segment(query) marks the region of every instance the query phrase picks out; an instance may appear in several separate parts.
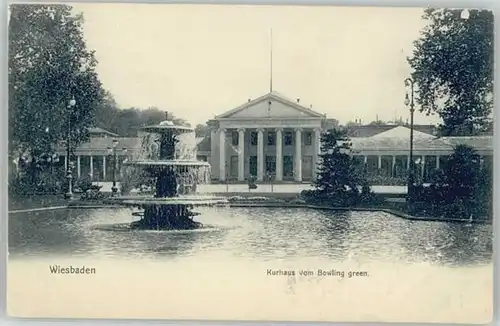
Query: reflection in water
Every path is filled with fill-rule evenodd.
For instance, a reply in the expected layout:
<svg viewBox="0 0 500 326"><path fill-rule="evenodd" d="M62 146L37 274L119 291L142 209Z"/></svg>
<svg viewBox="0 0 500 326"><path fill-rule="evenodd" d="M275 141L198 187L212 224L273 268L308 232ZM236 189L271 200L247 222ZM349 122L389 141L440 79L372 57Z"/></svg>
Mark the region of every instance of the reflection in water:
<svg viewBox="0 0 500 326"><path fill-rule="evenodd" d="M152 231L126 230L116 226L134 220L129 209L101 210L64 210L30 214L12 214L9 223L9 248L12 260L8 264L8 299L11 315L25 317L124 318L145 318L239 320L358 321L468 323L485 323L492 317L492 225L468 225L431 222L412 222L384 213L360 212L335 212L282 208L199 208L199 220L212 228L190 231ZM84 266L96 268L96 275L52 275L48 267L55 264L65 266ZM268 270L296 270L296 276L268 276ZM346 277L318 275L317 270L344 272ZM348 278L349 271L365 272L367 277ZM317 271L312 275L300 275L299 270ZM467 264L475 267L455 267Z"/></svg>
<svg viewBox="0 0 500 326"><path fill-rule="evenodd" d="M187 256L205 258L214 256L243 259L297 261L316 257L333 261L354 260L360 262L378 261L411 263L420 262L447 265L481 264L491 262L492 248L492 225L472 225L432 222L418 222L401 219L385 213L363 212L335 212L282 208L201 208L200 221L213 227L191 231L167 231L115 230L101 227L121 223L130 223L134 219L128 209L70 210L50 211L11 215L9 222L9 250L11 258L34 256L80 256L161 259L169 259Z"/></svg>
<svg viewBox="0 0 500 326"><path fill-rule="evenodd" d="M418 224L418 222L413 222L400 233L401 243L407 252L409 258L416 260L420 257L425 257L426 261L433 263L455 265L465 265L477 263L487 263L491 262L492 256L492 227L488 226L476 224L470 225L459 223L435 223L434 228L425 228Z"/></svg>

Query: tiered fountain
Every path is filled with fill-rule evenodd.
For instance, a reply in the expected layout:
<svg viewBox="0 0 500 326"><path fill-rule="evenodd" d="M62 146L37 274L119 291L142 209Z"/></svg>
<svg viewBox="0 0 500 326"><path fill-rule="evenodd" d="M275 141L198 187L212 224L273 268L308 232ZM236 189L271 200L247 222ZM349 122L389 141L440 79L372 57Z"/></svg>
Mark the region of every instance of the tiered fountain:
<svg viewBox="0 0 500 326"><path fill-rule="evenodd" d="M221 197L203 196L195 194L197 184L210 182L210 165L206 162L196 160L196 140L193 128L177 125L171 120L167 111L166 120L157 125L142 128L143 133L140 154L125 164L129 166L145 170L155 180L154 185L155 191L153 196L118 197L122 204L141 208L143 212L135 215L143 216L140 220L132 223L130 228L157 230L183 230L201 228L202 224L193 220L193 217L200 214L192 211L193 207L202 206L227 205L227 199Z"/></svg>

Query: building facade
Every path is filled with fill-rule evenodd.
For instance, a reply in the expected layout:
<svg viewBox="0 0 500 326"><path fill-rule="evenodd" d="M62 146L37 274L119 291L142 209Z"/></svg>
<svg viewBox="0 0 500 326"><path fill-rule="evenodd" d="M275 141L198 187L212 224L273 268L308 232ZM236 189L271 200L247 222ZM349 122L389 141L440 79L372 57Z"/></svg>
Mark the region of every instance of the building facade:
<svg viewBox="0 0 500 326"><path fill-rule="evenodd" d="M72 161L73 169L72 169L74 178L79 179L83 178L98 182L109 182L113 181L113 174L115 174L116 180L120 180L120 173L123 162L129 158L135 151L139 150L140 139L136 137L122 137L100 128L89 128L90 140L73 149ZM68 166L68 161L64 145L56 150L57 159L54 160L55 166L60 168L61 173L66 173Z"/></svg>
<svg viewBox="0 0 500 326"><path fill-rule="evenodd" d="M255 176L258 181L264 181L270 176L277 182L311 182L315 177L321 148L320 137L323 132L339 125L337 121L302 105L298 99L293 101L275 92L271 92L263 96L245 103L216 117L208 122L211 134L197 139L197 159L209 162L211 166L211 173L213 182L245 182L249 176ZM355 157L357 163L371 175L399 178L406 178L409 165L410 127L405 125L358 125L348 129L352 145L351 155ZM76 178L89 178L94 181L112 181L114 173L119 182L122 163L140 150L141 141L139 137L120 137L100 128L92 128L90 141L79 146L73 150L73 173ZM425 181L429 179L433 171L443 166L456 145L464 144L475 148L478 154L478 163L493 166L493 136L459 137L436 137L432 126L415 125L414 130L413 154L417 174ZM58 157L54 160L64 173L67 168L66 149L62 146L57 152Z"/></svg>
<svg viewBox="0 0 500 326"><path fill-rule="evenodd" d="M320 136L323 129L336 126L336 121L327 119L325 115L317 112L300 104L300 100L292 101L274 92L271 92L220 115L209 121L210 131L210 150L203 150L203 140L200 145L198 151L199 156L205 157L211 163L212 178L222 181L229 179L243 182L251 175L256 177L258 181L262 181L271 174L276 181L294 181L299 182L313 179L315 173L320 151Z"/></svg>
<svg viewBox="0 0 500 326"><path fill-rule="evenodd" d="M309 182L314 179L321 148L320 137L323 132L338 125L337 121L301 105L299 100L293 102L277 93L272 92L215 117L209 123L211 129L210 136L200 139L198 145L198 158L211 163L212 180L221 182L234 181L244 182L252 174L259 181L265 180L267 176L272 175L275 181ZM349 128L352 146L351 154L362 167L371 175L399 178L406 177L409 165L410 127L406 125L362 125ZM493 166L493 147L492 136L462 137L435 137L435 127L424 125L415 125L414 130L413 152L416 172L424 181L429 179L433 171L442 167L457 144L464 144L474 147L479 155L478 162Z"/></svg>

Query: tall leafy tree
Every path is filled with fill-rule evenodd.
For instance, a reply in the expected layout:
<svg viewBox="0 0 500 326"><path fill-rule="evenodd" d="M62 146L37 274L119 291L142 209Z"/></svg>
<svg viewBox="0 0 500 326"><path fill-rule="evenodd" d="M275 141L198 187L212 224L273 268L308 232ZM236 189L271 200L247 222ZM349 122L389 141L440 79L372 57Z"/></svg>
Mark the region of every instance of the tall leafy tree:
<svg viewBox="0 0 500 326"><path fill-rule="evenodd" d="M133 137L137 136L137 131L143 126L158 124L166 119L165 113L166 112L155 107L150 107L146 109L133 108L121 109L119 107L111 93L107 92L105 94L104 100L96 112L96 126L100 127L109 131L119 134L120 136ZM191 126L185 119L174 117L171 119L177 124L185 126ZM170 112L169 116L173 116Z"/></svg>
<svg viewBox="0 0 500 326"><path fill-rule="evenodd" d="M10 17L8 29L9 37L9 72L9 131L11 150L16 149L36 156L51 150L54 146L67 138L68 120L71 120L71 136L74 146L88 138L87 128L93 125L95 109L100 102L103 94L100 81L95 70L97 62L92 51L87 48L82 31L83 15L73 15L71 6L56 4L50 5L28 4L11 4L10 9ZM68 105L72 98L76 103L72 108Z"/></svg>
<svg viewBox="0 0 500 326"><path fill-rule="evenodd" d="M116 132L113 127L119 112L119 107L112 93L108 91L104 91L102 100L99 104L96 110L95 115L95 126L100 127L104 129L112 132Z"/></svg>
<svg viewBox="0 0 500 326"><path fill-rule="evenodd" d="M415 70L412 76L418 88L416 100L421 106L421 110L427 114L436 113L443 119L440 129L442 135L472 135L491 130L491 113L493 102L494 24L493 12L488 10L475 10L465 11L453 9L439 9L431 8L426 10L422 17L430 23L421 31L421 38L416 41L413 56L408 59L410 66Z"/></svg>

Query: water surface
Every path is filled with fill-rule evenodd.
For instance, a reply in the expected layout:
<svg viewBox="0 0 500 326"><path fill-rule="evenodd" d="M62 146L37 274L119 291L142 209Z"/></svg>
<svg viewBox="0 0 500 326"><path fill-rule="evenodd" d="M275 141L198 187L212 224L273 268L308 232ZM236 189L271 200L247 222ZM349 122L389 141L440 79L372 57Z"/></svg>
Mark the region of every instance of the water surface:
<svg viewBox="0 0 500 326"><path fill-rule="evenodd" d="M9 223L9 249L11 258L23 257L60 256L139 258L165 260L188 256L209 256L215 254L251 259L299 261L303 258L324 258L333 261L342 261L347 259L363 261L384 261L405 263L418 262L447 265L486 264L491 261L492 249L492 225L411 221L402 219L383 212L331 212L303 209L271 208L200 208L197 220L212 227L206 230L188 231L119 231L111 231L103 226L134 221L130 209L62 210L17 214L12 214Z"/></svg>
<svg viewBox="0 0 500 326"><path fill-rule="evenodd" d="M200 208L197 219L211 228L194 231L127 231L109 226L134 221L130 209L64 210L11 214L9 224L8 310L12 315L34 317L151 318L328 321L456 322L487 322L492 316L492 226L488 225L411 221L380 212L328 212L304 209L272 208ZM97 269L96 275L53 275L48 269L55 264L63 266L85 266ZM318 269L346 272L345 277L335 276L322 277L317 274ZM295 271L293 276L271 276L268 271ZM367 273L360 277L348 278L348 271ZM299 271L311 271L313 275L301 276Z"/></svg>

